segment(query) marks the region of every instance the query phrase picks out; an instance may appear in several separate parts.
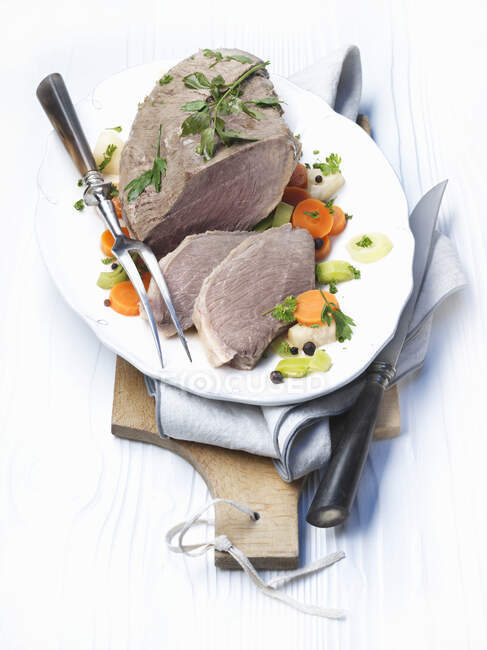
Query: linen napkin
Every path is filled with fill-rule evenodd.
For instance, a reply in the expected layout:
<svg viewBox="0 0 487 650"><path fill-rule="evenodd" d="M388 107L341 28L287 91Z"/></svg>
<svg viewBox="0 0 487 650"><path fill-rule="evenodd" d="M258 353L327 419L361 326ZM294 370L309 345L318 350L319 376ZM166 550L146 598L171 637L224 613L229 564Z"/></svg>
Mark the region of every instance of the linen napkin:
<svg viewBox="0 0 487 650"><path fill-rule="evenodd" d="M285 481L292 481L324 465L331 456L329 417L347 410L358 396L364 381L361 377L331 394L296 405L262 407L202 398L146 376L147 391L155 398L158 429L161 436L195 441L244 451L273 458L278 472ZM455 249L448 238L436 231L432 244L432 254L415 310L407 340L399 359L395 383L422 366L427 352L434 310L443 300L466 284ZM357 47L349 46L336 51L290 78L294 83L320 96L338 112L355 121L360 101L362 82L360 55Z"/></svg>

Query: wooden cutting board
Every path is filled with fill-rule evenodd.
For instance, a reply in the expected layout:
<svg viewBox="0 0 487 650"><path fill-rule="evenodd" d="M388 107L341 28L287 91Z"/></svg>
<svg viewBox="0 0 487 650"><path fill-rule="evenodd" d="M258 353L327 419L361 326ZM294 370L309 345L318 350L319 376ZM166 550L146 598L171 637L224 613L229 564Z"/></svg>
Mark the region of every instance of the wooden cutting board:
<svg viewBox="0 0 487 650"><path fill-rule="evenodd" d="M297 506L303 482L285 483L279 476L271 459L187 441L160 438L157 430L154 401L147 393L142 374L119 356L117 360L112 417L112 433L119 437L153 444L177 454L189 462L200 474L206 483L212 496L235 500L250 507L261 514L260 520L255 522L226 504L218 504L215 509L215 535L226 534L232 542L246 554L257 569L292 569L298 567L299 555L299 543ZM400 428L399 403L397 389L393 388L386 393L376 426L375 439L385 439L398 436ZM240 568L228 554L215 552L215 563L217 567L228 569ZM358 123L370 134L370 129L366 116L359 116Z"/></svg>

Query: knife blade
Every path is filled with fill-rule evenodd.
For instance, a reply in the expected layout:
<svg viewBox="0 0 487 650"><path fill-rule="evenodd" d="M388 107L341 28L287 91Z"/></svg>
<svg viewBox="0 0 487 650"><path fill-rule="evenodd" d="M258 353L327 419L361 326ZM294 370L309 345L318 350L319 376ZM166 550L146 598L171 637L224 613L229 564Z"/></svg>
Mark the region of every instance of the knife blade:
<svg viewBox="0 0 487 650"><path fill-rule="evenodd" d="M349 515L356 493L373 435L378 412L385 390L395 376L397 360L404 345L424 278L431 252L431 243L443 194L448 181L443 181L426 193L414 208L410 218L410 227L415 236L415 249L413 263L413 289L403 310L394 336L377 356L367 370L365 385L353 407L342 416L333 419L341 434L337 446L311 504L306 518L309 524L320 527L331 527L343 523Z"/></svg>

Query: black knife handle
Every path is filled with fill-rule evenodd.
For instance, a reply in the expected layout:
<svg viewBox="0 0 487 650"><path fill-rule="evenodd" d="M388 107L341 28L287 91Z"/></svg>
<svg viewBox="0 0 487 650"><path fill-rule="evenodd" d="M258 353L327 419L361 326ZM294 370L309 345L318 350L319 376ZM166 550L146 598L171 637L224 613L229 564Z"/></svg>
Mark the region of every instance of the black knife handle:
<svg viewBox="0 0 487 650"><path fill-rule="evenodd" d="M384 392L394 375L394 370L387 364L373 364L366 377L365 385L353 407L339 419L341 434L335 451L331 458L325 474L319 485L306 517L307 522L318 527L332 527L343 523L349 516L362 472L373 436L378 412L383 398Z"/></svg>
<svg viewBox="0 0 487 650"><path fill-rule="evenodd" d="M63 79L59 73L52 73L41 81L37 89L37 96L43 108L80 173L83 177L89 170L97 170L96 163L81 126L78 117Z"/></svg>

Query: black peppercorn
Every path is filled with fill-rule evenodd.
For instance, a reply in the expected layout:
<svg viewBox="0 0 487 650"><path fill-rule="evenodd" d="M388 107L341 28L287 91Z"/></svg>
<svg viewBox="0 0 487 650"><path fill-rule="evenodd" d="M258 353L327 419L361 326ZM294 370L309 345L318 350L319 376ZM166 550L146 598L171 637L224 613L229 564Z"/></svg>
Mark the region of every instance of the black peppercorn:
<svg viewBox="0 0 487 650"><path fill-rule="evenodd" d="M272 382L276 384L281 383L282 383L284 379L282 373L279 371L272 371L270 374L270 378Z"/></svg>
<svg viewBox="0 0 487 650"><path fill-rule="evenodd" d="M307 355L309 356L313 356L316 349L316 345L313 342L309 341L304 344L303 348L303 352Z"/></svg>
<svg viewBox="0 0 487 650"><path fill-rule="evenodd" d="M299 350L297 347L291 347L290 350L291 354L296 355L298 354Z"/></svg>
<svg viewBox="0 0 487 650"><path fill-rule="evenodd" d="M104 306L109 307L111 304L110 298L109 300L108 298L104 300Z"/></svg>
<svg viewBox="0 0 487 650"><path fill-rule="evenodd" d="M323 182L323 177L321 175L317 175L316 177L315 175L315 182L318 183L318 184Z"/></svg>
<svg viewBox="0 0 487 650"><path fill-rule="evenodd" d="M321 238L318 238L314 239L315 250L318 250L322 248L324 244L324 240Z"/></svg>
<svg viewBox="0 0 487 650"><path fill-rule="evenodd" d="M111 266L112 269L114 270L118 268L118 264L116 263L112 263Z"/></svg>

